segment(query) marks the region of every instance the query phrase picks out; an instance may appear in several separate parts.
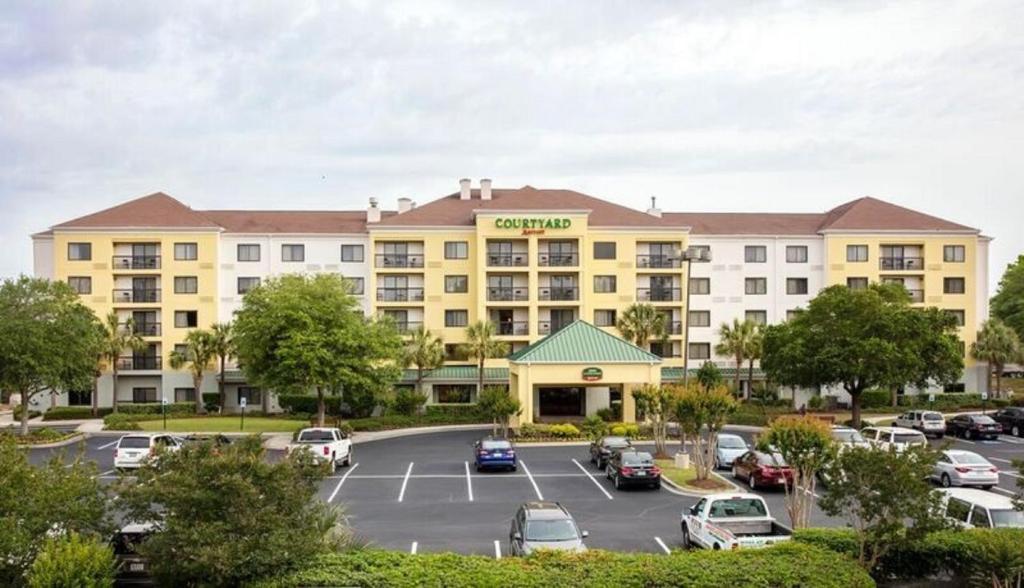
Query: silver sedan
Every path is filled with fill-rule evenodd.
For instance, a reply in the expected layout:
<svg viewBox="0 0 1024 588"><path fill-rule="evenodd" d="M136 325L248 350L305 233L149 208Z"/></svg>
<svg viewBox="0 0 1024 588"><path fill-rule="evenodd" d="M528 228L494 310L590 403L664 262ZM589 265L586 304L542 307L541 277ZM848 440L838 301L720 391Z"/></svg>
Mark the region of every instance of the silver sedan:
<svg viewBox="0 0 1024 588"><path fill-rule="evenodd" d="M749 447L742 437L732 434L719 434L715 451L715 469L727 469L732 466L734 460L748 451Z"/></svg>
<svg viewBox="0 0 1024 588"><path fill-rule="evenodd" d="M985 458L974 452L959 450L943 450L933 469L932 478L944 487L957 486L974 486L988 489L998 484L999 470Z"/></svg>

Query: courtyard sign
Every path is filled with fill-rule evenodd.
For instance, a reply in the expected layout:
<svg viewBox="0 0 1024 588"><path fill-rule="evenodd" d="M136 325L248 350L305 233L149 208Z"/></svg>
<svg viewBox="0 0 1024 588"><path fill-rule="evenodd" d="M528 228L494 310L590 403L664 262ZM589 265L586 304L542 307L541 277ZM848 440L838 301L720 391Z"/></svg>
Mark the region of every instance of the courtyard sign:
<svg viewBox="0 0 1024 588"><path fill-rule="evenodd" d="M588 382L601 380L603 376L603 372L601 368L595 367L589 367L582 370L582 379Z"/></svg>
<svg viewBox="0 0 1024 588"><path fill-rule="evenodd" d="M570 228L571 224L571 219L567 218L531 218L527 217L519 218L507 218L499 217L495 219L495 227L501 229L517 229L521 230L523 235L538 234L543 234L546 230L555 229L562 230Z"/></svg>

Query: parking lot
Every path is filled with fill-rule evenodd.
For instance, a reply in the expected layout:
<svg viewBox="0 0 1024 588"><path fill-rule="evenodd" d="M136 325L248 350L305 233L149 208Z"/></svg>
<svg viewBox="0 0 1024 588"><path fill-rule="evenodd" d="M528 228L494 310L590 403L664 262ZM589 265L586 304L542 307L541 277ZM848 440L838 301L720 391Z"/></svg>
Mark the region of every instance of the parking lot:
<svg viewBox="0 0 1024 588"><path fill-rule="evenodd" d="M321 483L318 498L343 506L358 535L381 547L414 552L449 551L495 556L507 554L509 524L518 504L539 499L559 501L573 514L582 529L589 531L588 546L619 551L664 552L680 546L679 514L698 500L697 496L675 494L667 486L657 491L643 489L615 490L610 482L590 464L587 446L519 446L520 467L517 472L475 472L471 444L483 434L474 430L409 436L356 444L353 466L341 469ZM934 440L936 447L946 443L984 455L1002 471L998 493L1013 494L1019 477L1010 462L1024 457L1024 440L1002 436L996 441ZM113 469L113 445L119 437L103 435L90 438L84 444L87 459L96 460L102 480L111 481L117 477ZM776 517L788 524L782 490L758 490ZM815 507L810 524L817 526L844 526L843 520L827 517ZM31 450L31 459L36 462L46 459L54 450ZM738 432L750 442L754 433ZM280 456L281 452L270 452L271 460Z"/></svg>

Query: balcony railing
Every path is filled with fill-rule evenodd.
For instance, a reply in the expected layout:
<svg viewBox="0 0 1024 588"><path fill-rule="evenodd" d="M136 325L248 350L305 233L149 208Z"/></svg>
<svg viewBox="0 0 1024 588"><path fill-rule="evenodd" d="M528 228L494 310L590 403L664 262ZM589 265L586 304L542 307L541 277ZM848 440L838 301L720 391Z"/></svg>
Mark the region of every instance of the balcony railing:
<svg viewBox="0 0 1024 588"><path fill-rule="evenodd" d="M501 254L497 254L487 253L487 265L493 267L522 267L528 265L528 253L522 251L521 253Z"/></svg>
<svg viewBox="0 0 1024 588"><path fill-rule="evenodd" d="M122 270L126 269L135 270L143 270L160 269L161 265L161 257L150 255L129 255L125 256L112 256L112 270Z"/></svg>
<svg viewBox="0 0 1024 588"><path fill-rule="evenodd" d="M529 300L528 287L490 287L488 290L488 301L525 301Z"/></svg>
<svg viewBox="0 0 1024 588"><path fill-rule="evenodd" d="M570 324L568 323L545 321L538 321L538 333L541 335L546 335L554 333Z"/></svg>
<svg viewBox="0 0 1024 588"><path fill-rule="evenodd" d="M423 325L422 321L411 321L405 320L405 321L394 319L396 328L401 335L409 334L418 329Z"/></svg>
<svg viewBox="0 0 1024 588"><path fill-rule="evenodd" d="M561 253L545 252L540 252L538 256L538 264L541 266L556 266L560 267L575 266L579 265L579 256L578 252Z"/></svg>
<svg viewBox="0 0 1024 588"><path fill-rule="evenodd" d="M879 262L879 266L881 270L920 270L924 269L924 261L922 257L880 257Z"/></svg>
<svg viewBox="0 0 1024 588"><path fill-rule="evenodd" d="M909 292L911 301L913 303L924 303L924 289L908 289L907 291Z"/></svg>
<svg viewBox="0 0 1024 588"><path fill-rule="evenodd" d="M682 288L660 287L653 288L637 288L637 300L648 302L664 302L677 301L681 300L682 292Z"/></svg>
<svg viewBox="0 0 1024 588"><path fill-rule="evenodd" d="M160 302L160 290L155 288L150 289L115 289L111 292L114 304L121 303L155 303Z"/></svg>
<svg viewBox="0 0 1024 588"><path fill-rule="evenodd" d="M161 323L157 322L132 322L134 334L145 337L153 337L161 335ZM127 329L127 323L122 323L120 325L123 329Z"/></svg>
<svg viewBox="0 0 1024 588"><path fill-rule="evenodd" d="M665 326L667 334L672 335L678 335L682 334L683 329L683 325L682 321L666 321Z"/></svg>
<svg viewBox="0 0 1024 588"><path fill-rule="evenodd" d="M377 288L377 301L382 302L419 302L424 300L423 287L407 287L405 288Z"/></svg>
<svg viewBox="0 0 1024 588"><path fill-rule="evenodd" d="M162 358L157 356L123 356L118 358L117 365L119 371L146 370L159 370L162 366Z"/></svg>
<svg viewBox="0 0 1024 588"><path fill-rule="evenodd" d="M497 335L502 336L524 336L529 335L529 325L528 321L492 321L495 323L497 331Z"/></svg>
<svg viewBox="0 0 1024 588"><path fill-rule="evenodd" d="M424 264L424 258L423 254L377 254L375 257L375 266L378 268L422 268Z"/></svg>
<svg viewBox="0 0 1024 588"><path fill-rule="evenodd" d="M649 255L640 253L637 257L637 268L654 268L658 269L665 268L677 268L681 267L681 259L672 256L661 254Z"/></svg>
<svg viewBox="0 0 1024 588"><path fill-rule="evenodd" d="M578 300L579 292L577 287L541 287L538 291L538 299L544 301L574 301Z"/></svg>

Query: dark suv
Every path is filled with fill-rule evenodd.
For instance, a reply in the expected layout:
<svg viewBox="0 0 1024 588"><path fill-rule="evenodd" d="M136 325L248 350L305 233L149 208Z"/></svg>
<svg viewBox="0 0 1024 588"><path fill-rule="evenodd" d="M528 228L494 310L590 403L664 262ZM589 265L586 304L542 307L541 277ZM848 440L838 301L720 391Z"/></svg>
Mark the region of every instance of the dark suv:
<svg viewBox="0 0 1024 588"><path fill-rule="evenodd" d="M653 456L649 453L637 451L632 449L626 449L614 453L608 461L606 468L606 477L613 481L616 489L621 489L626 486L641 485L654 489L661 488L661 470L654 462Z"/></svg>
<svg viewBox="0 0 1024 588"><path fill-rule="evenodd" d="M588 536L587 531L580 531L572 516L558 502L527 502L520 506L512 520L509 538L509 554L513 556L526 556L538 549L548 549L581 552L587 550L582 540Z"/></svg>
<svg viewBox="0 0 1024 588"><path fill-rule="evenodd" d="M991 416L993 419L1002 426L1002 430L1016 437L1024 435L1024 408L1018 407L1007 407L1001 409Z"/></svg>
<svg viewBox="0 0 1024 588"><path fill-rule="evenodd" d="M591 443L590 448L590 462L596 465L597 469L604 470L608 460L614 452L632 447L630 439L623 436L607 436L598 439Z"/></svg>

